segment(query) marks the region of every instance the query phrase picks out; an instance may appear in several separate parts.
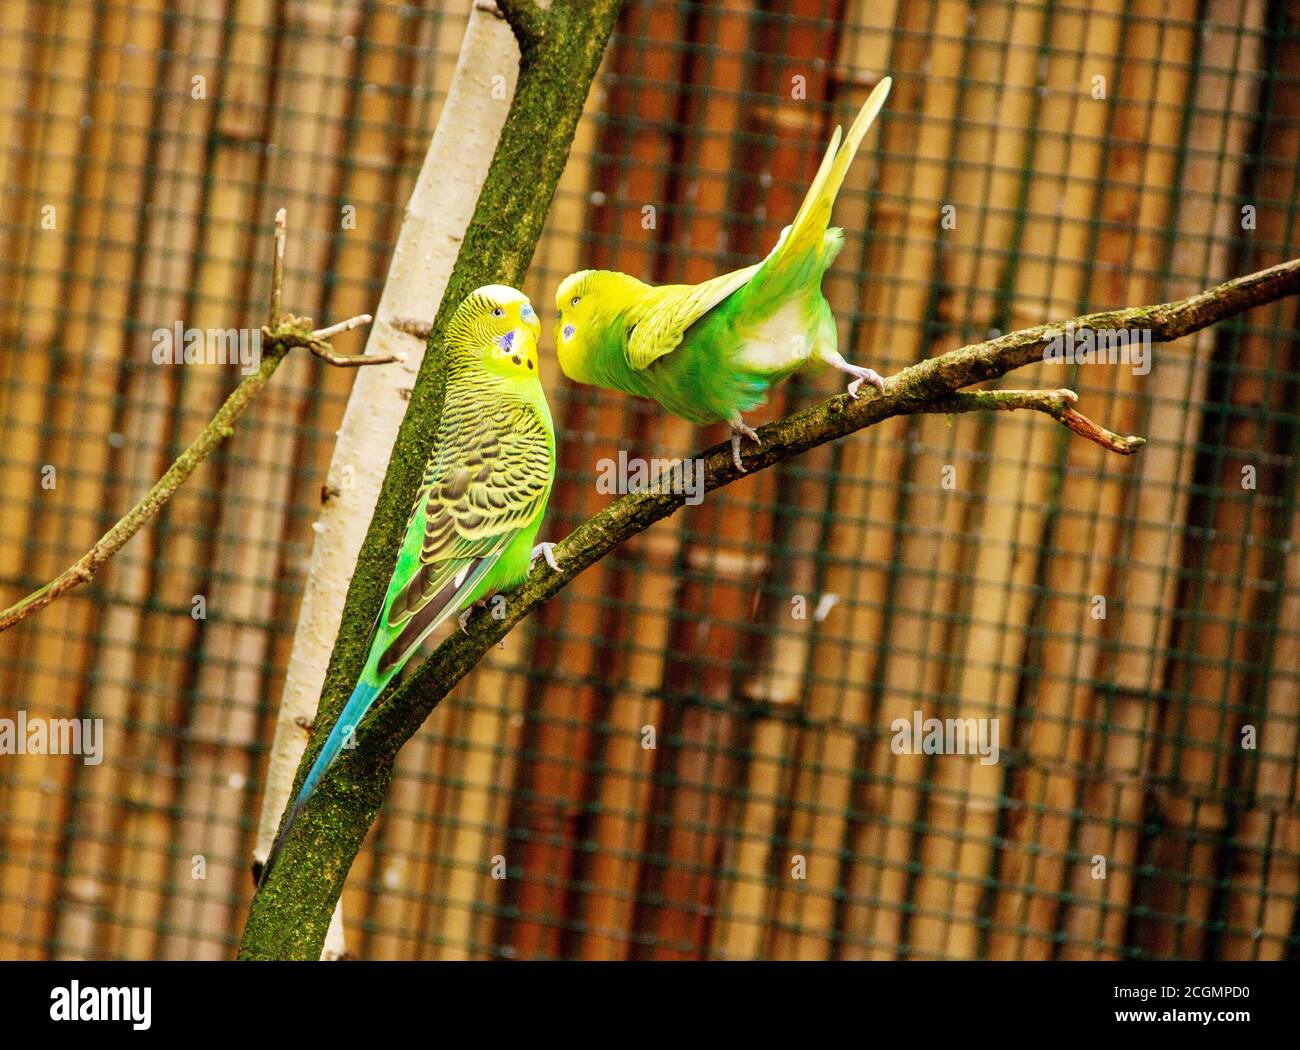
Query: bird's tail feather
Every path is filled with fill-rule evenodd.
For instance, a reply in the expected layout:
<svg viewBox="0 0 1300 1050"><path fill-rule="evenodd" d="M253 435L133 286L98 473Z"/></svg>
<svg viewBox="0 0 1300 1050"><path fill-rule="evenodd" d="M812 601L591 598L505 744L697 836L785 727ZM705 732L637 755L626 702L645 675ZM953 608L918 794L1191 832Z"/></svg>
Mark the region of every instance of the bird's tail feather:
<svg viewBox="0 0 1300 1050"><path fill-rule="evenodd" d="M332 764L393 674L376 679L368 666L345 705L307 776L280 833L274 843L263 871L263 879L268 875L290 830L324 774Z"/></svg>
<svg viewBox="0 0 1300 1050"><path fill-rule="evenodd" d="M500 547L490 555L473 560L428 603L425 614L412 617L410 623L383 645L375 647L373 628L369 659L358 683L310 770L268 857L262 877L268 875L290 830L319 783L379 694L399 671L422 642L442 623L465 604L465 600L496 562L502 552Z"/></svg>
<svg viewBox="0 0 1300 1050"><path fill-rule="evenodd" d="M892 85L891 77L884 77L873 90L855 119L841 146L841 130L837 127L817 172L794 220L773 254L793 258L821 247L830 220L831 208L861 143L887 99Z"/></svg>

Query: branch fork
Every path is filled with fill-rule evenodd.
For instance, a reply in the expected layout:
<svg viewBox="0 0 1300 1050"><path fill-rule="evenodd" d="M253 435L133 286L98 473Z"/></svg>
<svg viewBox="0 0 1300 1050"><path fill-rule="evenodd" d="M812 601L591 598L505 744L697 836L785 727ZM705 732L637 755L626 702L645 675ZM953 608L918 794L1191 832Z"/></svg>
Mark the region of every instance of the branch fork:
<svg viewBox="0 0 1300 1050"><path fill-rule="evenodd" d="M505 20L510 26L517 40L521 54L526 57L541 44L546 31L548 12L539 5L536 0L478 0L479 8Z"/></svg>
<svg viewBox="0 0 1300 1050"><path fill-rule="evenodd" d="M935 404L932 410L950 413L990 410L1033 410L1049 415L1078 435L1120 455L1132 455L1147 442L1145 438L1136 436L1121 436L1101 426L1073 408L1079 396L1070 389L1044 390L1009 390L983 390L957 393Z"/></svg>
<svg viewBox="0 0 1300 1050"><path fill-rule="evenodd" d="M287 239L287 212L282 208L276 211L271 289L267 323L261 329L263 337L282 353L296 347L307 348L315 355L335 367L355 367L404 361L407 357L400 352L386 355L342 354L335 352L328 342L332 337L369 323L374 319L368 314L358 315L325 328L313 330L311 318L281 313L285 251Z"/></svg>
<svg viewBox="0 0 1300 1050"><path fill-rule="evenodd" d="M257 370L243 379L228 396L206 427L141 499L68 569L18 602L0 612L0 632L10 628L72 590L90 582L101 567L159 512L196 469L232 433L235 421L267 382L290 349L303 346L336 368L404 361L405 354L375 355L349 355L336 353L328 342L333 336L371 322L371 315L360 315L321 329L313 329L311 319L281 313L287 221L284 208L276 213L271 289L267 323L261 330L268 345Z"/></svg>

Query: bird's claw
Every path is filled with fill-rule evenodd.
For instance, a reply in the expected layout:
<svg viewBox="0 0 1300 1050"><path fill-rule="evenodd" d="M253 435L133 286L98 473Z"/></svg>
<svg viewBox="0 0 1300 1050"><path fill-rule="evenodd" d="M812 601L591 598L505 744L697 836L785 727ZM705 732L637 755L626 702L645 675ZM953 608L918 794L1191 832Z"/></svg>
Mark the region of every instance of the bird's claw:
<svg viewBox="0 0 1300 1050"><path fill-rule="evenodd" d="M868 382L884 395L885 389L885 381L874 368L855 368L852 374L857 377L848 387L850 397L857 401L859 388L863 382Z"/></svg>
<svg viewBox="0 0 1300 1050"><path fill-rule="evenodd" d="M748 437L756 443L761 445L761 440L757 432L746 424L742 419L738 419L732 423L731 446L733 462L738 472L746 473L747 469L743 465L740 450L740 439L742 435Z"/></svg>
<svg viewBox="0 0 1300 1050"><path fill-rule="evenodd" d="M856 400L859 396L858 391L864 381L868 382L883 394L884 390L884 380L875 370L850 365L845 370L856 377L847 385L847 394Z"/></svg>
<svg viewBox="0 0 1300 1050"><path fill-rule="evenodd" d="M543 556L547 564L553 571L560 572L560 565L554 553L555 543L543 542L536 545L531 552L529 563L530 575L539 556Z"/></svg>
<svg viewBox="0 0 1300 1050"><path fill-rule="evenodd" d="M747 472L741 459L739 444L740 436L738 432L733 432L731 439L731 446L733 463L737 471L742 473Z"/></svg>
<svg viewBox="0 0 1300 1050"><path fill-rule="evenodd" d="M468 621L474 610L473 605L466 609L457 617L460 631L464 633L468 634Z"/></svg>

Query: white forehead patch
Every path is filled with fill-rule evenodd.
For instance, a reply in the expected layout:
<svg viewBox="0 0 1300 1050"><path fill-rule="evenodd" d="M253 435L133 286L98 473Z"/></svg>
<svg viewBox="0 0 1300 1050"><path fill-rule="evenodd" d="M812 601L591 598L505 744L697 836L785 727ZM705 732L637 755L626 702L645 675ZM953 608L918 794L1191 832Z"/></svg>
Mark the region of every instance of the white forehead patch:
<svg viewBox="0 0 1300 1050"><path fill-rule="evenodd" d="M528 303L528 298L522 292L508 286L494 284L480 287L473 294L481 295L501 305L507 305L517 303Z"/></svg>
<svg viewBox="0 0 1300 1050"><path fill-rule="evenodd" d="M592 272L588 270L583 270L571 274L563 280L557 289L557 298L566 296Z"/></svg>

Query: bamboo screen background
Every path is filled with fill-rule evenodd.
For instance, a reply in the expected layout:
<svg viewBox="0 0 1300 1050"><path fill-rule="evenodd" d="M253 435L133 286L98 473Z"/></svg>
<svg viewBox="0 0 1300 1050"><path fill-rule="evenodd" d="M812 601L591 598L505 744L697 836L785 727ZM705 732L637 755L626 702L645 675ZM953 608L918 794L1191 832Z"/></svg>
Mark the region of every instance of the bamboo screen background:
<svg viewBox="0 0 1300 1050"><path fill-rule="evenodd" d="M656 527L583 576L495 650L402 753L398 781L344 894L349 950L361 957L1277 958L1298 953L1300 612L1296 299L1174 344L1154 347L1154 368L1038 366L1013 375L1011 385L1074 385L1093 417L1151 442L1131 460L1109 455L1038 416L898 419L733 486ZM765 253L795 209L833 125L850 117L883 71L897 83L835 209L848 244L826 282L847 356L887 372L975 338L1099 308L1162 301L1296 255L1300 132L1300 4L1240 0L1060 3L633 0L613 41L525 289L546 309L561 276L584 265L616 267L653 280L699 280ZM148 335L156 326L260 324L273 210L291 214L287 308L329 320L371 309L458 50L467 4L348 0L9 0L0 7L0 585L7 603L62 569L155 479L238 378L233 369L153 366ZM253 825L323 478L352 375L297 354L281 369L229 443L94 584L0 637L3 707L107 720L107 759L0 758L0 957L229 958L243 924ZM604 503L592 480L600 456L681 453L718 439L628 400L562 382L546 325L545 369L564 452L547 534L556 539ZM890 721L924 714L1000 718L1002 761L892 753ZM784 386L773 414L830 394L837 384L827 375ZM507 880L487 876L494 854L508 858ZM358 229L339 228L344 204L357 207ZM794 618L796 594L825 616Z"/></svg>

